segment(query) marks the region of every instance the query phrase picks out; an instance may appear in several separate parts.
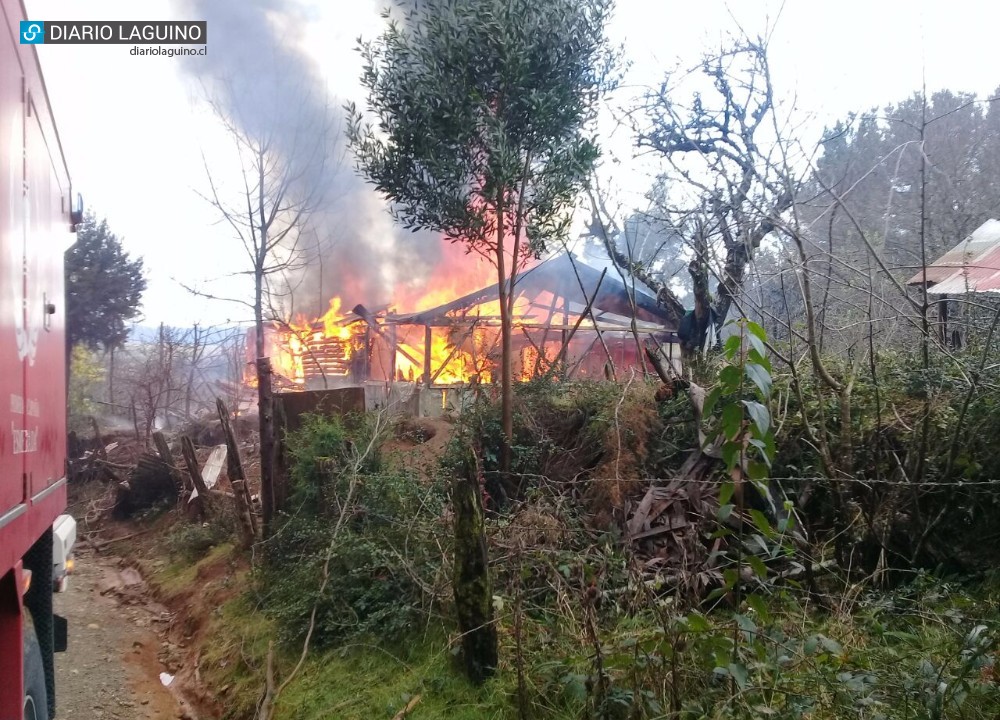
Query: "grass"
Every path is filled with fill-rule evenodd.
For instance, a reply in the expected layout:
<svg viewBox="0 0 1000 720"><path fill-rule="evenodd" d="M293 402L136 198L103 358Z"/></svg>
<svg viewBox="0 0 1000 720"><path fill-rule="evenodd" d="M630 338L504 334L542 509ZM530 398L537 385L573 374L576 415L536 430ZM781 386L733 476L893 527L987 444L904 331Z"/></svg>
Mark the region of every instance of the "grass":
<svg viewBox="0 0 1000 720"><path fill-rule="evenodd" d="M753 637L745 636L741 650L749 681L735 692L718 675L718 651L732 636L731 611L719 610L690 625L676 638L661 630L654 613L608 617L598 631L612 690L626 694L636 688L657 696L659 702L630 714L608 714L613 718L804 718L830 720L845 717L891 720L983 720L1000 717L1000 689L995 664L1000 627L1000 576L971 583L922 576L895 591L870 591L830 611L808 610L787 592L767 600L768 618L748 613L759 625L758 639L768 637L756 650ZM314 651L277 703L275 720L392 718L418 694L421 698L408 716L416 720L512 720L517 717L510 606L504 603L501 615L501 667L497 677L478 689L466 681L453 651L454 643L446 627L432 622L425 635L409 643L350 642L329 651ZM279 630L255 603L247 571L230 563L233 547L223 543L196 562L161 562L150 577L164 595L176 598L205 587L205 575L226 565L228 575L215 574L209 589L228 585L237 593L209 612L203 634L200 669L204 684L219 696L227 720L252 718L262 690L268 646ZM526 618L525 660L531 716L543 720L575 720L601 716L594 711L592 649L575 624L559 613ZM678 715L669 714L669 654L675 651L680 666L677 693L684 710ZM292 644L277 648L276 663L279 683L297 662L299 646ZM777 661L767 654L783 643L787 657ZM986 641L972 651L969 638L978 632Z"/></svg>
<svg viewBox="0 0 1000 720"><path fill-rule="evenodd" d="M240 595L217 608L210 617L205 637L209 638L202 652L200 668L206 685L216 692L226 710L224 718L230 720L252 718L262 690L268 643L276 631L272 624L252 606L249 595Z"/></svg>
<svg viewBox="0 0 1000 720"><path fill-rule="evenodd" d="M513 689L505 677L496 678L481 688L471 686L453 665L454 659L445 640L437 639L417 644L398 654L388 649L369 645L350 645L311 659L305 668L288 687L278 704L277 717L305 720L391 718L415 696L421 697L413 712L413 716L419 718L451 718L455 720L505 720L515 717L508 699Z"/></svg>
<svg viewBox="0 0 1000 720"><path fill-rule="evenodd" d="M168 599L196 590L200 573L232 555L234 548L233 543L223 543L209 549L206 554L195 562L180 558L159 564L155 561L146 566L146 574L153 582L161 593Z"/></svg>

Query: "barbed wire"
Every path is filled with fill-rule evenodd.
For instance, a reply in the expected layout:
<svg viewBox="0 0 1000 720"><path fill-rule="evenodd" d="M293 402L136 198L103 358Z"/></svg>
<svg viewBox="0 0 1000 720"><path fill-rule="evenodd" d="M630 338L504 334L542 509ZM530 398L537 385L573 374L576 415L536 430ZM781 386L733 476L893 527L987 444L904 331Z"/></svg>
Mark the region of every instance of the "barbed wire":
<svg viewBox="0 0 1000 720"><path fill-rule="evenodd" d="M762 478L762 482L776 481L781 482L844 482L865 485L897 486L910 488L919 487L945 487L955 489L965 487L1000 485L1000 479L939 481L929 480L916 481L849 477L832 478L825 476L772 476L766 478ZM644 483L652 485L678 483L701 484L705 485L716 484L720 481L709 478L632 478L592 477L582 481L572 481L578 483L583 482Z"/></svg>

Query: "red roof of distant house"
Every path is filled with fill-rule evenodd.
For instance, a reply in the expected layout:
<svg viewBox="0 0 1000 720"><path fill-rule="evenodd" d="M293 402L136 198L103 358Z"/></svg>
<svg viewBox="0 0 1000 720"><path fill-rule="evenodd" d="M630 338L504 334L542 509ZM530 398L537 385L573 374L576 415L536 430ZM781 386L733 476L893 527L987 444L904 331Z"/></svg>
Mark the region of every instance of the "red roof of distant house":
<svg viewBox="0 0 1000 720"><path fill-rule="evenodd" d="M933 294L961 294L979 292L1000 292L1000 220L989 219L967 238L926 267L926 281ZM907 285L918 285L924 283L925 273L922 269L907 281Z"/></svg>
<svg viewBox="0 0 1000 720"><path fill-rule="evenodd" d="M968 293L1000 292L1000 245L989 250L971 263L953 272L947 277L929 288L928 292L937 295L960 295Z"/></svg>

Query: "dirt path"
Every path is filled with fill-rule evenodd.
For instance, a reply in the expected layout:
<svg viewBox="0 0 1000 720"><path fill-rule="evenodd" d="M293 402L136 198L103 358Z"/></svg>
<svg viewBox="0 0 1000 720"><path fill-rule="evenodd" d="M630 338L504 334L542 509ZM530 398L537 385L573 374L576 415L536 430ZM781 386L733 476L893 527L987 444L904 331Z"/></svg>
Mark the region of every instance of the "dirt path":
<svg viewBox="0 0 1000 720"><path fill-rule="evenodd" d="M57 718L69 720L83 719L108 720L119 718L123 720L196 719L194 712L160 681L160 673L168 669L160 662L166 649L155 630L164 628L171 618L165 607L150 602L142 580L134 570L124 567L113 559L83 553L77 556L77 565L67 592L56 596L56 611L69 621L69 650L56 656L57 698Z"/></svg>

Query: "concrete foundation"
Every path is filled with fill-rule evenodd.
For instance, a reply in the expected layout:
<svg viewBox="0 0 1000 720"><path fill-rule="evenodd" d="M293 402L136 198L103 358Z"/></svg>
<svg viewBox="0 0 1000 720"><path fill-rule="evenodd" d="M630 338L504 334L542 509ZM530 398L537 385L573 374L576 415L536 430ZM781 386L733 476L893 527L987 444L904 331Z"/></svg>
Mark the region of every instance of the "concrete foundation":
<svg viewBox="0 0 1000 720"><path fill-rule="evenodd" d="M309 390L297 392L279 393L292 415L314 411L342 414L362 410L372 411L388 408L392 413L408 417L439 417L450 414L459 414L467 404L471 403L474 396L470 389L459 386L429 388L419 383L396 382L391 384L370 382L360 385L340 387L327 390Z"/></svg>

